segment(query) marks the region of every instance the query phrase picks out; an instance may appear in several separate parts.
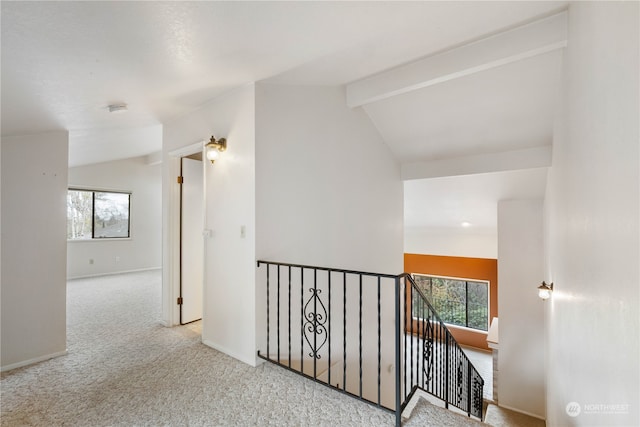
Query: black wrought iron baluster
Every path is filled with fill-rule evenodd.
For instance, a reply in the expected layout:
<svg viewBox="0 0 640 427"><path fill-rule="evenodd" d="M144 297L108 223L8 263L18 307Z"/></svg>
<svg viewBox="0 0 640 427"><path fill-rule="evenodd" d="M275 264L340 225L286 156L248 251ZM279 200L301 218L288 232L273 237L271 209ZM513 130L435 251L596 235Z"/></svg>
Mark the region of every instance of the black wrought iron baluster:
<svg viewBox="0 0 640 427"><path fill-rule="evenodd" d="M394 297L395 301L395 363L396 367L395 372L395 413L396 427L400 427L402 421L401 416L402 412L401 401L401 356L400 352L401 348L401 341L400 334L404 334L405 346L405 362L406 360L406 309L407 305L405 300L404 309L404 318L405 326L403 329L401 322L401 313L400 302L401 294L400 277L395 277L395 293ZM404 397L406 397L406 363L404 364L405 384L405 392ZM406 288L406 278L405 280L405 290Z"/></svg>
<svg viewBox="0 0 640 427"><path fill-rule="evenodd" d="M280 364L280 354L280 264L277 267L277 326L276 324L277 330L277 359Z"/></svg>
<svg viewBox="0 0 640 427"><path fill-rule="evenodd" d="M435 324L436 332L436 337L437 335L436 341L438 345L436 348L436 378L439 378L435 382L434 386L436 390L437 396L442 396L442 362L440 357L442 350L442 338L440 335L440 324L436 322Z"/></svg>
<svg viewBox="0 0 640 427"><path fill-rule="evenodd" d="M266 320L267 328L267 357L271 359L270 348L270 294L269 284L270 280L270 266L271 265L267 264L267 283L266 287L267 293L267 322Z"/></svg>
<svg viewBox="0 0 640 427"><path fill-rule="evenodd" d="M359 276L359 397L362 398L362 375L363 371L362 366L362 273Z"/></svg>
<svg viewBox="0 0 640 427"><path fill-rule="evenodd" d="M404 281L404 285L405 293L402 297L405 299L403 307L404 312L403 318L404 326L402 329L404 345L403 353L404 359L404 363L402 364L404 383L404 393L403 397L407 397L407 328L407 307L408 305L406 300L407 296L407 290L411 290L411 286L407 286L407 280L405 277ZM409 296L410 300L413 297ZM411 321L411 319L408 320Z"/></svg>
<svg viewBox="0 0 640 427"><path fill-rule="evenodd" d="M464 371L463 368L463 364L462 359L460 354L461 350L457 345L453 348L455 349L456 369L456 382L457 388L456 401L456 405L460 405L460 403L463 397L463 383L464 385L463 376Z"/></svg>
<svg viewBox="0 0 640 427"><path fill-rule="evenodd" d="M415 386L420 386L421 357L421 343L422 337L421 332L423 309L424 309L423 302L419 295L416 292L416 299L415 303L416 309L419 314L416 316L415 323L415 344L416 344L414 349L416 362L415 365L415 378L412 380Z"/></svg>
<svg viewBox="0 0 640 427"><path fill-rule="evenodd" d="M441 378L442 378L441 373L440 352L442 347L441 342L439 330L438 323L435 323L435 342L437 345L434 349L434 361L435 365L434 372L435 373L434 377L437 378L434 382L434 391L437 396L441 396L441 392L440 388Z"/></svg>
<svg viewBox="0 0 640 427"><path fill-rule="evenodd" d="M381 279L378 275L377 282L377 325L378 327L377 332L378 336L377 347L378 360L377 369L377 375L378 407L381 403Z"/></svg>
<svg viewBox="0 0 640 427"><path fill-rule="evenodd" d="M327 286L328 290L328 369L327 384L331 385L331 270L328 270L327 275L328 273L328 282Z"/></svg>
<svg viewBox="0 0 640 427"><path fill-rule="evenodd" d="M448 408L449 403L450 399L450 384L449 380L450 368L450 361L449 340L449 336L447 333L445 336L445 370L446 368L445 377L445 408L449 409Z"/></svg>
<svg viewBox="0 0 640 427"><path fill-rule="evenodd" d="M442 393L441 395L443 400L447 400L447 383L448 385L447 378L447 356L446 358L447 353L446 336L444 333L444 327L440 322L439 324L440 331L441 337L441 353L442 361L441 359L442 369L441 376L442 380L441 383Z"/></svg>
<svg viewBox="0 0 640 427"><path fill-rule="evenodd" d="M409 287L410 294L409 303L410 301L409 317L410 327L409 325L410 333L410 351L409 349L410 357L410 382L409 389L410 391L413 387L414 358L414 346L413 344L415 339L414 334L414 303L415 295L414 297L413 286Z"/></svg>
<svg viewBox="0 0 640 427"><path fill-rule="evenodd" d="M313 364L313 373L314 381L317 377L317 361L318 357L317 350L318 350L317 343L318 316L317 307L317 296L318 292L317 285L317 271L315 268L313 277L314 281L314 286L313 290L314 296L313 305L314 305L313 328Z"/></svg>
<svg viewBox="0 0 640 427"><path fill-rule="evenodd" d="M416 334L419 338L416 343L416 357L417 361L416 368L416 385L419 386L422 384L420 379L422 370L424 369L424 359L422 353L421 355L424 341L424 334L423 332L425 319L424 318L425 309L425 305L424 301L419 294L417 294L418 304L418 308L420 315L416 322Z"/></svg>
<svg viewBox="0 0 640 427"><path fill-rule="evenodd" d="M469 417L471 416L472 408L472 367L470 363L467 363L467 412Z"/></svg>
<svg viewBox="0 0 640 427"><path fill-rule="evenodd" d="M434 325L434 347L433 351L434 365L434 377L433 386L434 394L440 397L439 383L438 379L441 378L439 370L440 369L439 356L439 352L441 347L439 339L439 329L436 322Z"/></svg>
<svg viewBox="0 0 640 427"><path fill-rule="evenodd" d="M483 393L484 381L477 372L474 372L474 382L473 386L474 396L473 404L474 414L482 420L483 404Z"/></svg>
<svg viewBox="0 0 640 427"><path fill-rule="evenodd" d="M438 375L439 381L437 381L438 395L443 396L444 370L443 367L443 356L442 352L444 347L440 324L436 322L438 334L438 349L437 353L438 365Z"/></svg>
<svg viewBox="0 0 640 427"><path fill-rule="evenodd" d="M424 348L427 342L426 330L426 326L427 320L425 314L424 300L421 299L422 303L422 307L421 312L422 316L421 328L422 346L423 350L422 351L422 355L421 359L422 365L421 373L422 379L420 383L423 390L425 386L425 377L424 372L425 374L426 359L424 353Z"/></svg>
<svg viewBox="0 0 640 427"><path fill-rule="evenodd" d="M291 369L291 266L288 266L288 365Z"/></svg>
<svg viewBox="0 0 640 427"><path fill-rule="evenodd" d="M347 301L346 278L346 271L343 274L343 391L347 390L346 389L347 375L347 336L346 332L347 328L347 317L346 311Z"/></svg>
<svg viewBox="0 0 640 427"><path fill-rule="evenodd" d="M304 372L303 368L304 364L304 270L301 266L300 270L301 274L300 293L300 354L300 372Z"/></svg>

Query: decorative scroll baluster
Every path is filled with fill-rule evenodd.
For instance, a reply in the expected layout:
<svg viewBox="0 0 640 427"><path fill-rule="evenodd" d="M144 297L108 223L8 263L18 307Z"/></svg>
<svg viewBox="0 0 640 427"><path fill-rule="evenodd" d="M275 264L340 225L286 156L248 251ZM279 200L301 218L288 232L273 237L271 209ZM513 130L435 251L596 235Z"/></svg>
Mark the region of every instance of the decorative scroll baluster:
<svg viewBox="0 0 640 427"><path fill-rule="evenodd" d="M483 390L484 382L482 378L476 373L475 373L473 377L473 414L482 418L483 404Z"/></svg>
<svg viewBox="0 0 640 427"><path fill-rule="evenodd" d="M432 371L433 367L433 345L434 341L433 334L433 326L431 320L427 318L423 322L425 326L426 331L423 337L423 373L425 377L427 385L431 380Z"/></svg>
<svg viewBox="0 0 640 427"><path fill-rule="evenodd" d="M311 295L304 307L304 337L311 350L308 355L316 359L320 359L319 350L323 347L327 340L328 334L325 325L327 318L327 312L323 302L319 296L322 291L321 289L309 288Z"/></svg>

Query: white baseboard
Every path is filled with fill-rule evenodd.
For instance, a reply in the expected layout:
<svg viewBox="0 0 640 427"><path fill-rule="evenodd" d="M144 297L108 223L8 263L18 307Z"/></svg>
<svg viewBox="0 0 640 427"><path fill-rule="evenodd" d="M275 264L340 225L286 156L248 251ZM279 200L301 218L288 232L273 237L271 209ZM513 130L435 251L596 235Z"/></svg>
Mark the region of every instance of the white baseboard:
<svg viewBox="0 0 640 427"><path fill-rule="evenodd" d="M30 365L52 359L58 357L62 356L67 355L67 350L62 351L34 358L19 362L0 367L0 372L4 372L18 368L24 367Z"/></svg>
<svg viewBox="0 0 640 427"><path fill-rule="evenodd" d="M240 361L253 367L257 366L256 360L249 360L245 357L238 354L230 350L211 341L202 339L202 343L210 347L236 359Z"/></svg>
<svg viewBox="0 0 640 427"><path fill-rule="evenodd" d="M161 270L163 267L151 267L147 268L137 269L130 270L118 271L95 274L67 277L67 280L71 280L89 278L108 276L114 275L131 273L148 271L157 270Z"/></svg>
<svg viewBox="0 0 640 427"><path fill-rule="evenodd" d="M545 420L545 417L538 415L540 414L535 414L515 408L506 405L500 404L495 404L495 406L496 406L513 411L519 413L533 417L538 419Z"/></svg>

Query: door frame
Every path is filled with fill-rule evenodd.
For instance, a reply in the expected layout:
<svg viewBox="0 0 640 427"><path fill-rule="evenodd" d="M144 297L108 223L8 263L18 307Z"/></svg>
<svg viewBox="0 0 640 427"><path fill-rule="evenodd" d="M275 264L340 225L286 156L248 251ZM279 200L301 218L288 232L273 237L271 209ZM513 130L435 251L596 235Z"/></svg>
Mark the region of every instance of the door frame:
<svg viewBox="0 0 640 427"><path fill-rule="evenodd" d="M168 284L165 288L167 291L163 298L163 306L167 308L168 317L165 321L167 327L176 326L180 324L180 307L176 304L180 291L180 232L181 220L180 216L181 202L181 193L180 184L177 183L177 178L180 174L181 168L181 158L195 154L203 151L203 142L197 142L172 151L168 153L168 161L169 185L170 186L169 197L167 233L168 241L168 257L167 262L168 272L167 276ZM204 255L204 244L203 246L203 257ZM204 190L206 195L206 186Z"/></svg>

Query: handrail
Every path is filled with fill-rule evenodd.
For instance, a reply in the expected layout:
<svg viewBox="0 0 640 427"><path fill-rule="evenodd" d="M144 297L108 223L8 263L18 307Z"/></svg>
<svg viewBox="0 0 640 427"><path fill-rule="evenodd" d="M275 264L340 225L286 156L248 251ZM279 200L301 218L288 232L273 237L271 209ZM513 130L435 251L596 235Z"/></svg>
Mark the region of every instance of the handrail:
<svg viewBox="0 0 640 427"><path fill-rule="evenodd" d="M262 264L281 266L309 269L320 271L328 271L342 273L361 275L368 276L372 276L386 278L392 278L401 277L407 273L397 275L377 273L343 269L326 267L312 266L308 265L294 264L261 260L257 260L257 264L258 268Z"/></svg>
<svg viewBox="0 0 640 427"><path fill-rule="evenodd" d="M266 266L266 355L258 350L258 357L384 410L395 414L396 426L401 426L401 413L419 388L445 401L445 407L451 404L482 420L482 389L484 382L429 301L408 273L393 275L334 268L258 260L257 267ZM394 329L389 329L389 319L394 319ZM420 317L414 317L414 308L418 309Z"/></svg>
<svg viewBox="0 0 640 427"><path fill-rule="evenodd" d="M410 290L407 296L410 300L410 309L408 318L405 305L405 321L409 320L409 334L414 335L423 342L420 357L413 358L414 350L414 342L410 340L409 358L410 370L409 382L405 370L405 383L409 383L409 401L416 389L420 389L445 401L445 408L450 404L482 420L483 416L483 393L484 381L428 299L409 273L401 274L410 284ZM440 373L444 370L444 387L430 376L432 372ZM422 317L414 318L413 313L414 304L418 305L423 317L426 308L427 318ZM416 366L416 381L414 381L413 370ZM422 381L418 372L419 367L422 371ZM418 302L413 301L414 293ZM405 352L405 363L407 357Z"/></svg>

